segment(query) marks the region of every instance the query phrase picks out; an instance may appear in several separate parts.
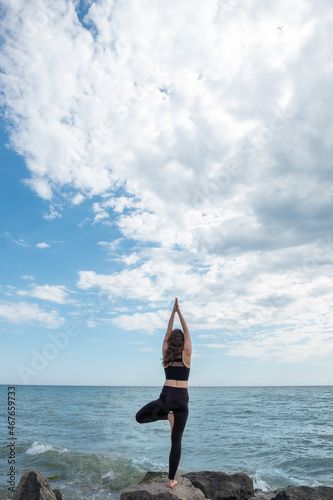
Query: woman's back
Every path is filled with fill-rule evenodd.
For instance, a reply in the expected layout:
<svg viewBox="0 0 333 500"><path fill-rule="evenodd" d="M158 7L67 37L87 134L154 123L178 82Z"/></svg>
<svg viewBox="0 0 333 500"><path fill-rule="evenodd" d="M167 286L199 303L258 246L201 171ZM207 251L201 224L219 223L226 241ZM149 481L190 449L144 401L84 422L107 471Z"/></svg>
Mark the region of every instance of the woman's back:
<svg viewBox="0 0 333 500"><path fill-rule="evenodd" d="M190 367L185 364L183 360L183 355L184 351L174 359L165 369L166 380L184 381L188 381L190 372Z"/></svg>

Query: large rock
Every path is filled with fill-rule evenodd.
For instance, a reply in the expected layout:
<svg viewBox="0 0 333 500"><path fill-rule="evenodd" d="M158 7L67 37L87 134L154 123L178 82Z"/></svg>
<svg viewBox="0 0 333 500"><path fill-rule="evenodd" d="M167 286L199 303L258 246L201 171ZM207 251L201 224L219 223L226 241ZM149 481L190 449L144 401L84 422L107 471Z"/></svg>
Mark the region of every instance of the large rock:
<svg viewBox="0 0 333 500"><path fill-rule="evenodd" d="M184 477L176 475L175 479L178 481L178 484L171 489L167 487L167 474L148 472L143 480L137 485L128 487L121 492L121 500L200 500L204 500L205 496L201 490L194 487L189 480Z"/></svg>
<svg viewBox="0 0 333 500"><path fill-rule="evenodd" d="M208 471L202 471L188 473L181 476L175 476L179 484L170 490L167 486L167 474L159 472L148 472L138 486L132 486L123 491L121 495L121 500L189 500L201 500L205 498L212 500L333 500L333 488L321 486L316 487L300 486L290 486L286 488L268 492L264 492L260 490L253 490L253 480L243 473L229 475L222 472Z"/></svg>
<svg viewBox="0 0 333 500"><path fill-rule="evenodd" d="M257 488L254 492L254 496L249 499L250 500L274 500L278 492L283 491L283 489L273 490L275 491L269 491L263 492L262 490L258 489Z"/></svg>
<svg viewBox="0 0 333 500"><path fill-rule="evenodd" d="M42 473L38 471L34 470L30 470L25 472L22 476L16 489L14 495L13 500L62 500L62 496L59 490L56 490L56 492L52 491L46 479Z"/></svg>
<svg viewBox="0 0 333 500"><path fill-rule="evenodd" d="M317 486L319 487L297 486L290 486L278 493L272 500L333 500L333 488L331 487Z"/></svg>
<svg viewBox="0 0 333 500"><path fill-rule="evenodd" d="M145 474L144 478L137 484L150 484L160 479L167 479L167 473L165 472L161 472L149 471Z"/></svg>
<svg viewBox="0 0 333 500"><path fill-rule="evenodd" d="M223 472L215 471L202 471L198 472L193 472L182 475L191 481L192 484L203 492L206 498L213 500L247 500L254 495L253 485L253 481L250 477L243 473L238 473L229 475Z"/></svg>

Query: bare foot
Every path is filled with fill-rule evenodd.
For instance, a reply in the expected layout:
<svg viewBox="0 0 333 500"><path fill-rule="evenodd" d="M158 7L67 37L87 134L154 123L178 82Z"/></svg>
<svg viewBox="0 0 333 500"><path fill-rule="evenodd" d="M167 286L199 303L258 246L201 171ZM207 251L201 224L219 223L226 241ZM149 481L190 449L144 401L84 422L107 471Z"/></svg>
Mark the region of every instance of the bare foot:
<svg viewBox="0 0 333 500"><path fill-rule="evenodd" d="M174 415L171 411L168 415L168 419L170 423L171 428L171 432L173 431L174 423Z"/></svg>
<svg viewBox="0 0 333 500"><path fill-rule="evenodd" d="M169 479L167 487L172 488L177 484L177 481L173 480L171 480Z"/></svg>

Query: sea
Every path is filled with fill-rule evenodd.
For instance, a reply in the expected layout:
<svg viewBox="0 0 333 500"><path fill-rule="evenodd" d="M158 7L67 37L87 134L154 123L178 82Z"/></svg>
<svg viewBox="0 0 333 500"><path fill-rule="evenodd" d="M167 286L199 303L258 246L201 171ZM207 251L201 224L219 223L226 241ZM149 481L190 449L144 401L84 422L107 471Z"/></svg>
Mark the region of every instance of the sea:
<svg viewBox="0 0 333 500"><path fill-rule="evenodd" d="M134 415L144 404L159 397L161 387L68 386L15 385L14 426L8 427L8 386L0 385L0 499L12 498L13 494L8 490L10 474L10 459L15 460L15 486L25 470L34 469L41 471L48 480L51 488L60 488L64 500L88 499L92 500L119 499L121 490L140 481L147 471L167 471L170 446L170 426L168 420L138 425ZM253 478L255 487L266 491L293 485L333 485L333 386L299 386L295 387L189 387L189 415L182 442L182 454L178 473L208 470L223 471L227 473L243 472Z"/></svg>

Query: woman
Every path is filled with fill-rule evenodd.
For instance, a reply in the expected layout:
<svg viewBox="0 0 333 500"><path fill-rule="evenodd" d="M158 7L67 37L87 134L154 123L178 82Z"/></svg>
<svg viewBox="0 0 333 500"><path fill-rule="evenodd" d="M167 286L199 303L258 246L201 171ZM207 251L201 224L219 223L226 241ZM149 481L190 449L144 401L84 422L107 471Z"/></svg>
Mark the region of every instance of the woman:
<svg viewBox="0 0 333 500"><path fill-rule="evenodd" d="M192 349L190 334L186 323L180 311L177 298L176 298L162 347L163 363L165 370L166 380L162 390L158 399L149 403L139 410L136 416L137 423L145 423L160 420L169 420L171 427L171 449L169 459L169 464L168 487L171 488L177 484L175 477L179 463L181 454L181 440L188 416L188 404L189 400L188 391L188 381L190 368ZM178 329L173 329L174 316L177 311L183 330Z"/></svg>

